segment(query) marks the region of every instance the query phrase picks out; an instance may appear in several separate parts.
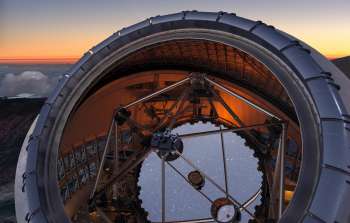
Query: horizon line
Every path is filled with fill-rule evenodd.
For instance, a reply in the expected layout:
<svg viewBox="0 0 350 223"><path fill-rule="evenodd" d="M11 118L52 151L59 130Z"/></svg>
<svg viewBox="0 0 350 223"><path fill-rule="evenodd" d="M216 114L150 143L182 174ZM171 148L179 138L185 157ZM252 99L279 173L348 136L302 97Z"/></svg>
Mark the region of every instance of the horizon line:
<svg viewBox="0 0 350 223"><path fill-rule="evenodd" d="M73 64L77 62L81 57L64 57L60 58L0 58L0 64ZM328 55L330 56L325 55L326 58L330 60L338 59L340 58L347 57L346 55L344 56L340 56Z"/></svg>
<svg viewBox="0 0 350 223"><path fill-rule="evenodd" d="M34 63L41 64L73 64L79 60L81 58L79 57L66 57L62 58L0 58L0 64L30 64Z"/></svg>

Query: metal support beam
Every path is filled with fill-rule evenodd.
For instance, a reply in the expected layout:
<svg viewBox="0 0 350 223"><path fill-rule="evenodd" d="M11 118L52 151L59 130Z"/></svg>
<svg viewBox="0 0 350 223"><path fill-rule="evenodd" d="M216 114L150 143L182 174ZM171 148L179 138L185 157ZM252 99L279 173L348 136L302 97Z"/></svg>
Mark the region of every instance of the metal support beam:
<svg viewBox="0 0 350 223"><path fill-rule="evenodd" d="M259 189L256 193L251 196L247 201L243 203L243 207L247 208L249 206L255 201L262 192L262 189ZM244 209L242 208L238 209L241 211Z"/></svg>
<svg viewBox="0 0 350 223"><path fill-rule="evenodd" d="M205 218L201 219L197 219L189 220L173 221L161 222L164 223L202 223L217 222L214 219L210 218ZM159 222L151 222L154 223L161 223Z"/></svg>
<svg viewBox="0 0 350 223"><path fill-rule="evenodd" d="M229 194L228 185L228 178L227 169L226 156L224 143L224 139L221 124L220 127L220 133L221 145L223 161L224 173L225 188L226 194Z"/></svg>
<svg viewBox="0 0 350 223"><path fill-rule="evenodd" d="M214 89L210 89L211 93L213 94L215 99L220 102L220 103L231 116L232 116L233 120L235 120L241 128L241 126L244 126L244 124L238 116L233 110L225 101Z"/></svg>
<svg viewBox="0 0 350 223"><path fill-rule="evenodd" d="M172 129L175 124L177 119L179 115L182 111L184 107L185 103L186 105L186 100L185 100L188 96L189 92L187 88L183 93L180 98L182 100L179 103L179 104L178 108L176 112L173 116L168 126L169 129Z"/></svg>
<svg viewBox="0 0 350 223"><path fill-rule="evenodd" d="M284 211L285 193L285 151L287 132L287 124L282 124L282 133L280 146L279 150L280 162L280 167L279 190L279 196L278 215L278 219L280 219L282 215L283 209Z"/></svg>
<svg viewBox="0 0 350 223"><path fill-rule="evenodd" d="M126 109L130 107L148 100L157 96L161 94L171 90L189 81L191 79L188 77L184 79L166 87L162 89L144 97L128 104L129 105L122 106Z"/></svg>
<svg viewBox="0 0 350 223"><path fill-rule="evenodd" d="M110 139L115 125L115 120L113 117L111 124L109 128L108 134L102 157L101 158L100 165L98 171L98 172L93 189L90 195L90 199L92 199L94 196L96 190L102 173L105 160L105 156L106 156Z"/></svg>
<svg viewBox="0 0 350 223"><path fill-rule="evenodd" d="M119 150L118 145L118 125L119 124L115 123L115 143L114 160L114 165L113 172L114 172L118 171L119 167L119 153L118 148ZM114 184L113 187L113 199L117 199L117 185Z"/></svg>
<svg viewBox="0 0 350 223"><path fill-rule="evenodd" d="M270 188L271 192L271 198L269 210L269 218L277 220L281 218L284 208L284 203L285 199L284 195L285 189L285 149L287 134L287 123L283 123L281 124L282 130L279 141L275 166L272 183L272 187Z"/></svg>
<svg viewBox="0 0 350 223"><path fill-rule="evenodd" d="M165 114L163 118L159 122L159 124L155 127L153 131L157 131L161 128L163 127L167 120L169 116L174 116L172 112L178 105L181 106L180 102L184 103L183 101L186 96L187 98L188 92L187 88L177 99L176 102L173 103L169 109ZM177 111L176 113L180 112L179 111L179 107Z"/></svg>
<svg viewBox="0 0 350 223"><path fill-rule="evenodd" d="M161 210L162 218L162 222L165 222L165 158L164 155L161 159Z"/></svg>
<svg viewBox="0 0 350 223"><path fill-rule="evenodd" d="M281 119L272 113L268 111L260 106L254 103L248 99L228 89L222 85L206 77L203 78L211 84L222 90L228 94L237 98L243 101L252 107L258 110L271 117L273 117L277 119L277 120L281 120Z"/></svg>
<svg viewBox="0 0 350 223"><path fill-rule="evenodd" d="M216 130L207 131L197 132L179 135L179 136L181 139L188 138L192 137L205 136L213 134L223 133L230 132L236 132L249 130L258 128L271 126L275 125L279 125L285 122L281 121L277 121L279 122L269 123L265 123L248 126L231 128L226 129Z"/></svg>

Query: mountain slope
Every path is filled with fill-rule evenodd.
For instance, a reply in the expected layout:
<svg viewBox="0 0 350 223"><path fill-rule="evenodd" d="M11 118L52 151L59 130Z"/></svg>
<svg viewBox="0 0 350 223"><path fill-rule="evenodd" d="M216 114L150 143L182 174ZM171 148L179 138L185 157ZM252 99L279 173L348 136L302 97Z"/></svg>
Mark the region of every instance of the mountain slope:
<svg viewBox="0 0 350 223"><path fill-rule="evenodd" d="M39 112L46 98L38 98L34 99L28 98L15 98L9 99L0 97L0 171L0 223L9 223L16 222L15 215L14 198L14 191L13 193L16 166L22 143L33 121Z"/></svg>
<svg viewBox="0 0 350 223"><path fill-rule="evenodd" d="M37 98L33 99L29 98L16 98L12 99L0 98L0 167L1 171L0 178L0 185L4 184L10 181L13 181L18 157L22 143L30 126L34 119L37 115L45 99L43 98Z"/></svg>
<svg viewBox="0 0 350 223"><path fill-rule="evenodd" d="M341 58L339 58L331 61L341 70L350 78L350 56L345 57Z"/></svg>

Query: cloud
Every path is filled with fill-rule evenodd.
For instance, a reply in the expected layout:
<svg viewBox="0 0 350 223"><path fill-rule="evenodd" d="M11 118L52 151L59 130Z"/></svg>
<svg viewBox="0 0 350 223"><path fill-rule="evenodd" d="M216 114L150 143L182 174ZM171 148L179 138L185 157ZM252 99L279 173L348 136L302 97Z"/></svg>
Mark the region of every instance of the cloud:
<svg viewBox="0 0 350 223"><path fill-rule="evenodd" d="M0 83L0 96L6 96L10 97L20 95L48 96L48 95L54 87L57 82L58 77L54 78L50 78L44 74L38 71L25 71L17 75L10 73L6 74Z"/></svg>

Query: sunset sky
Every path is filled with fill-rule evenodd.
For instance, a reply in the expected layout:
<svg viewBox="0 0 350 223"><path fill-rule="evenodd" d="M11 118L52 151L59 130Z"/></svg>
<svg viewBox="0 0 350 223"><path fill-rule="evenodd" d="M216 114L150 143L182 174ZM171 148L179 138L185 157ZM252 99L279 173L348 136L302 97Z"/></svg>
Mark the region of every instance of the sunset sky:
<svg viewBox="0 0 350 223"><path fill-rule="evenodd" d="M94 0L0 0L0 63L18 61L28 61L32 60L47 63L64 61L73 62L89 49L100 42L119 29L155 15L164 14L186 10L217 11L235 12L237 15L255 20L261 20L295 36L303 40L331 59L350 55L350 0L295 0L291 1L281 0L205 0L150 0L146 1L126 0Z"/></svg>

